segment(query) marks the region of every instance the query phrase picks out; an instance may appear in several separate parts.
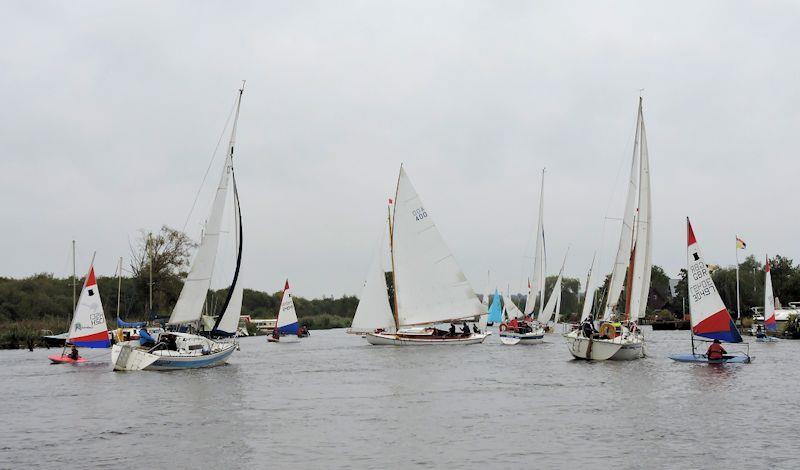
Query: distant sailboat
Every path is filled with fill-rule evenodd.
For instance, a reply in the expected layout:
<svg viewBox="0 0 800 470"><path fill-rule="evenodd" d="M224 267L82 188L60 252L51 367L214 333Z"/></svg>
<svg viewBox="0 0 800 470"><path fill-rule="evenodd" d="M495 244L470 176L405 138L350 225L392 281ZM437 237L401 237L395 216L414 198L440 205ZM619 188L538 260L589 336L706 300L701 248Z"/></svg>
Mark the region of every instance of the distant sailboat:
<svg viewBox="0 0 800 470"><path fill-rule="evenodd" d="M616 344L621 344L615 354L608 358L616 360L632 360L644 357L644 337L638 327L638 322L646 313L652 265L652 219L649 156L643 114L643 104L640 96L637 117L634 144L626 202L619 242L609 286L607 300L603 314L600 334L598 338L592 338L592 348L578 347L576 341L584 334L581 328L567 335L567 342L575 358L584 358L582 352L594 350L591 359L598 360L603 356L595 345L605 341L610 345L603 350L614 350ZM623 311L616 311L625 281L626 301ZM594 318L588 318L583 321L591 321L593 330Z"/></svg>
<svg viewBox="0 0 800 470"><path fill-rule="evenodd" d="M269 342L278 342L281 336L294 335L298 337L307 336L307 333L300 327L288 280L288 278L285 283L282 299L278 314L276 320L276 326L272 334L268 339Z"/></svg>
<svg viewBox="0 0 800 470"><path fill-rule="evenodd" d="M434 327L439 323L472 321L485 314L480 301L449 250L405 171L401 165L398 179L393 212L390 208L389 227L389 253L392 263L392 275L394 296L393 331L382 330L366 333L369 344L378 345L472 344L483 342L487 334L482 333L450 334ZM381 295L388 297L388 292L384 291Z"/></svg>
<svg viewBox="0 0 800 470"><path fill-rule="evenodd" d="M101 299L94 272L93 259L74 311L68 334L67 345L86 348L110 348L111 344L107 325ZM77 363L86 362L85 358L72 356L66 353L66 345L61 355L51 355L47 357L55 364L68 363Z"/></svg>
<svg viewBox="0 0 800 470"><path fill-rule="evenodd" d="M695 336L731 343L741 343L743 340L717 290L701 252L691 224L687 217L687 275L692 337L692 353L671 355L668 357L679 362L730 362L747 363L752 359L747 354L726 354L720 359L709 359L707 354L695 352Z"/></svg>
<svg viewBox="0 0 800 470"><path fill-rule="evenodd" d="M489 306L487 324L500 324L503 320L502 316L503 308L501 305L501 296L496 289L492 301L490 308Z"/></svg>
<svg viewBox="0 0 800 470"><path fill-rule="evenodd" d="M528 293L524 310L523 318L512 318L499 326L501 341L505 344L537 344L543 342L545 331L544 326L534 318L534 311L538 303L539 313L536 317L543 317L545 298L545 244L543 219L544 174L543 168L541 181L538 218L532 278L533 282L529 279L528 284ZM508 340L503 341L503 337Z"/></svg>
<svg viewBox="0 0 800 470"><path fill-rule="evenodd" d="M563 273L566 261L567 255L565 255L563 262L549 298L547 302L536 320L549 331L548 332L554 331L554 327L558 320L557 310L559 306L561 297L562 283ZM554 322L550 325L551 320Z"/></svg>
<svg viewBox="0 0 800 470"><path fill-rule="evenodd" d="M219 182L197 251L191 265L190 270L168 322L172 330L161 333L154 345L143 342L129 341L115 344L112 349L112 360L115 370L169 370L208 367L223 364L238 347L236 341L222 341L211 338L231 337L236 334L242 304L243 292L239 277L242 259L242 244L243 240L241 211L233 164L236 133L243 92L243 86L238 92L236 107L228 149ZM201 335L189 333L189 330L200 332L200 324L211 281L218 250L227 198L230 192L233 196L233 213L237 254L235 270L231 284L211 330Z"/></svg>

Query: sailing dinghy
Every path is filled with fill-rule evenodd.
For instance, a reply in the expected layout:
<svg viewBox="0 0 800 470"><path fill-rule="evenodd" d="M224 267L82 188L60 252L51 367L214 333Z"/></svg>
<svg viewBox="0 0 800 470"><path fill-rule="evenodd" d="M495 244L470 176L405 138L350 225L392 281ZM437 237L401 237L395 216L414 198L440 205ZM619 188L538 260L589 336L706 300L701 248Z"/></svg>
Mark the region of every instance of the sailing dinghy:
<svg viewBox="0 0 800 470"><path fill-rule="evenodd" d="M485 315L485 310L447 246L401 164L393 207L390 202L388 222L389 228L389 255L392 265L391 278L393 282L394 304L391 323L366 334L367 341L373 345L396 345L471 344L482 343L488 335L474 332L451 334L444 330L436 328L436 324L460 322L472 321ZM368 286L372 291L362 293L359 306L368 299L377 307L375 318L385 318L385 306L390 304L388 292L380 282L366 282L365 291Z"/></svg>
<svg viewBox="0 0 800 470"><path fill-rule="evenodd" d="M143 370L175 370L210 367L224 364L238 347L237 341L224 339L234 337L238 329L243 293L239 277L241 265L243 240L241 211L233 164L236 132L243 91L243 86L238 92L236 107L228 149L219 182L197 251L191 265L190 270L168 322L168 330L159 334L154 344L148 343L146 338L135 341L128 341L115 344L112 349L112 360L115 370L122 371ZM226 203L229 193L233 194L233 217L235 229L236 265L231 283L211 331L201 331L200 326L218 252ZM194 334L189 331L201 332L204 334Z"/></svg>
<svg viewBox="0 0 800 470"><path fill-rule="evenodd" d="M289 283L287 278L285 284L281 303L276 321L276 325L272 335L267 338L269 342L279 342L281 336L293 335L299 337L307 336L300 327L290 289Z"/></svg>
<svg viewBox="0 0 800 470"><path fill-rule="evenodd" d="M76 305L64 350L61 355L51 355L47 357L53 364L72 363L81 363L86 361L84 357L73 358L65 351L68 345L87 348L110 348L111 344L104 312L96 280L92 262Z"/></svg>
<svg viewBox="0 0 800 470"><path fill-rule="evenodd" d="M731 343L743 343L742 338L720 296L717 290L701 252L690 222L687 217L687 275L691 325L691 335L692 353L669 355L670 359L680 362L711 363L750 363L751 357L747 354L724 354L722 359L710 360L706 354L695 352L695 336Z"/></svg>
<svg viewBox="0 0 800 470"><path fill-rule="evenodd" d="M496 289L492 299L492 303L488 310L487 325L501 324L503 320L502 316L503 308L501 305L501 296Z"/></svg>
<svg viewBox="0 0 800 470"><path fill-rule="evenodd" d="M756 341L761 342L778 342L779 340L773 336L769 336L769 332L773 333L777 332L777 323L775 313L775 299L772 286L770 261L767 255L765 266L764 313L764 331L760 332L756 331Z"/></svg>
<svg viewBox="0 0 800 470"><path fill-rule="evenodd" d="M601 343L609 343L609 350L619 344L619 350L608 359L619 360L632 360L644 357L644 338L637 321L645 315L649 293L652 264L652 217L649 158L643 114L643 104L641 96L639 101L628 189L619 242L610 281L607 299L601 322L599 335L592 333L592 348L577 346L576 341L587 342L582 328L569 333L566 338L570 350L576 358L586 359L584 352L594 350L597 356L590 359L599 360L600 355L595 347ZM625 284L626 300L623 309L617 310L624 284ZM593 318L583 318L582 321L593 322L590 329L594 331Z"/></svg>

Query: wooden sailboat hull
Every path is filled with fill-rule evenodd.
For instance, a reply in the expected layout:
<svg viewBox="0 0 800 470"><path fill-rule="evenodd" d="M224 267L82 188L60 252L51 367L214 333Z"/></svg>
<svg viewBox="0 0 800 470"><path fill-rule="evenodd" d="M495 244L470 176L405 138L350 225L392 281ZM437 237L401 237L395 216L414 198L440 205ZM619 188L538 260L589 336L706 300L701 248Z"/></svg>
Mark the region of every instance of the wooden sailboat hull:
<svg viewBox="0 0 800 470"><path fill-rule="evenodd" d="M483 342L488 335L483 333L479 334L474 333L467 337L458 336L454 337L440 337L421 335L399 335L391 333L367 333L366 338L369 343L373 345L417 346L430 345L457 345L478 344Z"/></svg>

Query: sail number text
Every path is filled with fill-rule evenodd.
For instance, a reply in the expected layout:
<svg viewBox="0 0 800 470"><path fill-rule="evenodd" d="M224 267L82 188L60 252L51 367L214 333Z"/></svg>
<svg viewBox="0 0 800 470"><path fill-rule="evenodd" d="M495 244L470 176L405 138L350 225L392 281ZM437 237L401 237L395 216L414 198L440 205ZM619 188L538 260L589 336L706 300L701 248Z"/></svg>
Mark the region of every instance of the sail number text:
<svg viewBox="0 0 800 470"><path fill-rule="evenodd" d="M418 208L413 211L412 212L412 216L416 219L414 220L419 221L427 217L427 213L423 207Z"/></svg>
<svg viewBox="0 0 800 470"><path fill-rule="evenodd" d="M714 284L708 273L707 268L703 262L699 262L697 263L693 263L690 267L690 273L693 281L700 281L691 286L690 291L693 300L698 301L716 291Z"/></svg>

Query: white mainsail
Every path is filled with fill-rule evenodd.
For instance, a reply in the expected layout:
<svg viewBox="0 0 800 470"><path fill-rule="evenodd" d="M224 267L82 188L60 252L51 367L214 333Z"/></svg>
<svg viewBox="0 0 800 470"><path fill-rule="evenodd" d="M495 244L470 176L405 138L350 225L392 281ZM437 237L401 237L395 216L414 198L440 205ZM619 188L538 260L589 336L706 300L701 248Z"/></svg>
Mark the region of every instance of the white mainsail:
<svg viewBox="0 0 800 470"><path fill-rule="evenodd" d="M503 306L505 313L509 321L515 318L519 319L523 317L523 313L516 305L509 294L505 293L502 298L503 298Z"/></svg>
<svg viewBox="0 0 800 470"><path fill-rule="evenodd" d="M587 278L587 282L584 303L580 320L582 322L588 319L591 315L594 298L594 292L595 276L594 271L596 254L594 254Z"/></svg>
<svg viewBox="0 0 800 470"><path fill-rule="evenodd" d="M641 104L640 100L638 121L640 126L640 165L638 213L636 219L636 236L634 244L635 255L631 288L631 300L628 315L628 321L636 321L640 318L644 317L649 295L649 289L652 264L652 247L651 243L652 233L649 162L647 148L647 143Z"/></svg>
<svg viewBox="0 0 800 470"><path fill-rule="evenodd" d="M634 225L638 187L639 163L639 153L641 105L637 119L634 144L629 179L629 183L619 242L608 290L606 305L602 319L606 321L611 320L619 301L623 287L633 245Z"/></svg>
<svg viewBox="0 0 800 470"><path fill-rule="evenodd" d="M390 332L395 330L394 318L390 306L385 274L386 270L384 264L387 249L386 242L386 231L385 229L378 244L378 248L372 259L349 332L354 333L363 333L372 332L380 328Z"/></svg>
<svg viewBox="0 0 800 470"><path fill-rule="evenodd" d="M232 160L230 155L227 155L211 209L210 216L206 223L200 244L176 304L170 317L168 324L182 324L195 322L200 319L203 307L210 285L218 248L224 210L229 189L229 182L232 169Z"/></svg>
<svg viewBox="0 0 800 470"><path fill-rule="evenodd" d="M400 326L409 326L475 317L483 313L480 301L445 243L402 166L400 167L394 213L393 234L394 279L398 321Z"/></svg>
<svg viewBox="0 0 800 470"><path fill-rule="evenodd" d="M537 227L537 234L534 258L534 264L532 276L532 285L529 291L525 307L525 315L530 315L534 310L537 298L539 298L539 312L541 316L544 307L545 285L545 246L543 222L543 209L544 169L542 175L540 192L538 222Z"/></svg>

